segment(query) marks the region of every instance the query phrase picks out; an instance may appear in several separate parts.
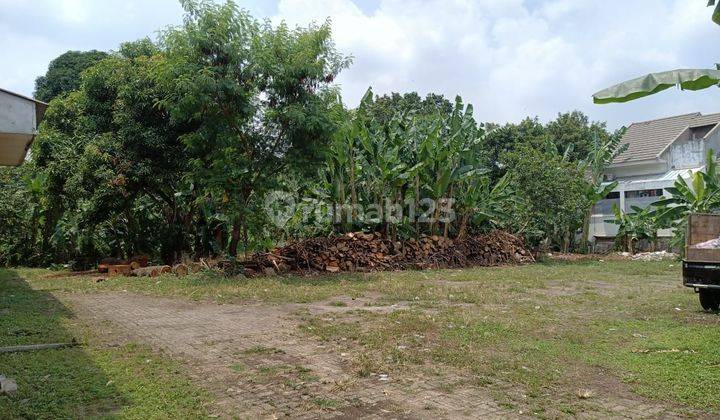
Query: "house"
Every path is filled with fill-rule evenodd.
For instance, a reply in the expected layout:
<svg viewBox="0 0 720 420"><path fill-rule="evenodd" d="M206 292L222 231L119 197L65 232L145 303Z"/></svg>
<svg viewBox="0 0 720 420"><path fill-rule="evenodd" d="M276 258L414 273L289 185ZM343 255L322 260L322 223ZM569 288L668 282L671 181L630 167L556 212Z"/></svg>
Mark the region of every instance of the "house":
<svg viewBox="0 0 720 420"><path fill-rule="evenodd" d="M27 152L37 133L38 126L44 115L48 104L0 88L0 166L19 166L24 160Z"/></svg>
<svg viewBox="0 0 720 420"><path fill-rule="evenodd" d="M631 212L631 206L645 208L662 197L667 187L672 187L678 176L689 178L692 173L703 170L707 151L711 149L720 153L720 114L703 115L698 112L677 116L630 124L622 140L622 144L628 144L627 149L615 159L607 169L604 178L607 183L617 181L618 185L609 195L594 206L591 219L590 238L596 245L597 250L607 249L612 243L619 227L606 221L614 218L612 209L614 205L626 212ZM661 239L672 236L671 230L661 230L658 234Z"/></svg>

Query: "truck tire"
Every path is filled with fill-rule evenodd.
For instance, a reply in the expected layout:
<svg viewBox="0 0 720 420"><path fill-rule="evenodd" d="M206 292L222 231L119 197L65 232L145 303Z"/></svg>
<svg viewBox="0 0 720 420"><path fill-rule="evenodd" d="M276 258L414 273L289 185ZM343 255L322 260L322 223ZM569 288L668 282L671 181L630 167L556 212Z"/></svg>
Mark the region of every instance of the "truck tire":
<svg viewBox="0 0 720 420"><path fill-rule="evenodd" d="M720 307L720 297L718 291L709 289L701 289L699 292L699 297L700 303L703 309L707 311L717 311Z"/></svg>

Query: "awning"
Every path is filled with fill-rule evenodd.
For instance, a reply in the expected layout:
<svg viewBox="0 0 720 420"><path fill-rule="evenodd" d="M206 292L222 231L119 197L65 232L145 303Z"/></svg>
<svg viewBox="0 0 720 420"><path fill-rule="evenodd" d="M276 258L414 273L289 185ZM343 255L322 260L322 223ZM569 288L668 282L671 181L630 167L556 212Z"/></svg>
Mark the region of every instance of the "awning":
<svg viewBox="0 0 720 420"><path fill-rule="evenodd" d="M661 174L653 175L648 175L629 178L623 178L617 179L618 185L613 191L631 191L666 188L673 186L679 175L688 180L694 173L704 170L704 165L702 167L672 170ZM602 184L607 186L611 182L607 182Z"/></svg>

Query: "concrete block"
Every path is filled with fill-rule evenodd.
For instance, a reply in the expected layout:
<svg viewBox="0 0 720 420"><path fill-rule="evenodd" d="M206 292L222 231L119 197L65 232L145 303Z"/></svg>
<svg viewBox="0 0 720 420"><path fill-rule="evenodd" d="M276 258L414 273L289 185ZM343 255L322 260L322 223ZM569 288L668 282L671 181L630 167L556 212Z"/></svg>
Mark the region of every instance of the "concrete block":
<svg viewBox="0 0 720 420"><path fill-rule="evenodd" d="M14 395L17 391L18 388L16 383L13 379L7 378L3 376L0 376L0 394L10 395Z"/></svg>

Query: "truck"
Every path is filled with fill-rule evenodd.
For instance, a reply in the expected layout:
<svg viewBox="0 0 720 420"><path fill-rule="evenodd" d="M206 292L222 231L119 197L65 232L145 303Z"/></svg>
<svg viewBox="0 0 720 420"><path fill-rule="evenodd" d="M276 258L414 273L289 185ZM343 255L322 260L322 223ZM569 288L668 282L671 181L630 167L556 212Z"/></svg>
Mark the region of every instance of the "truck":
<svg viewBox="0 0 720 420"><path fill-rule="evenodd" d="M707 311L717 311L720 307L720 214L709 214L693 213L688 215L685 248L685 255L682 265L683 284L687 287L693 288L698 295L702 308Z"/></svg>

